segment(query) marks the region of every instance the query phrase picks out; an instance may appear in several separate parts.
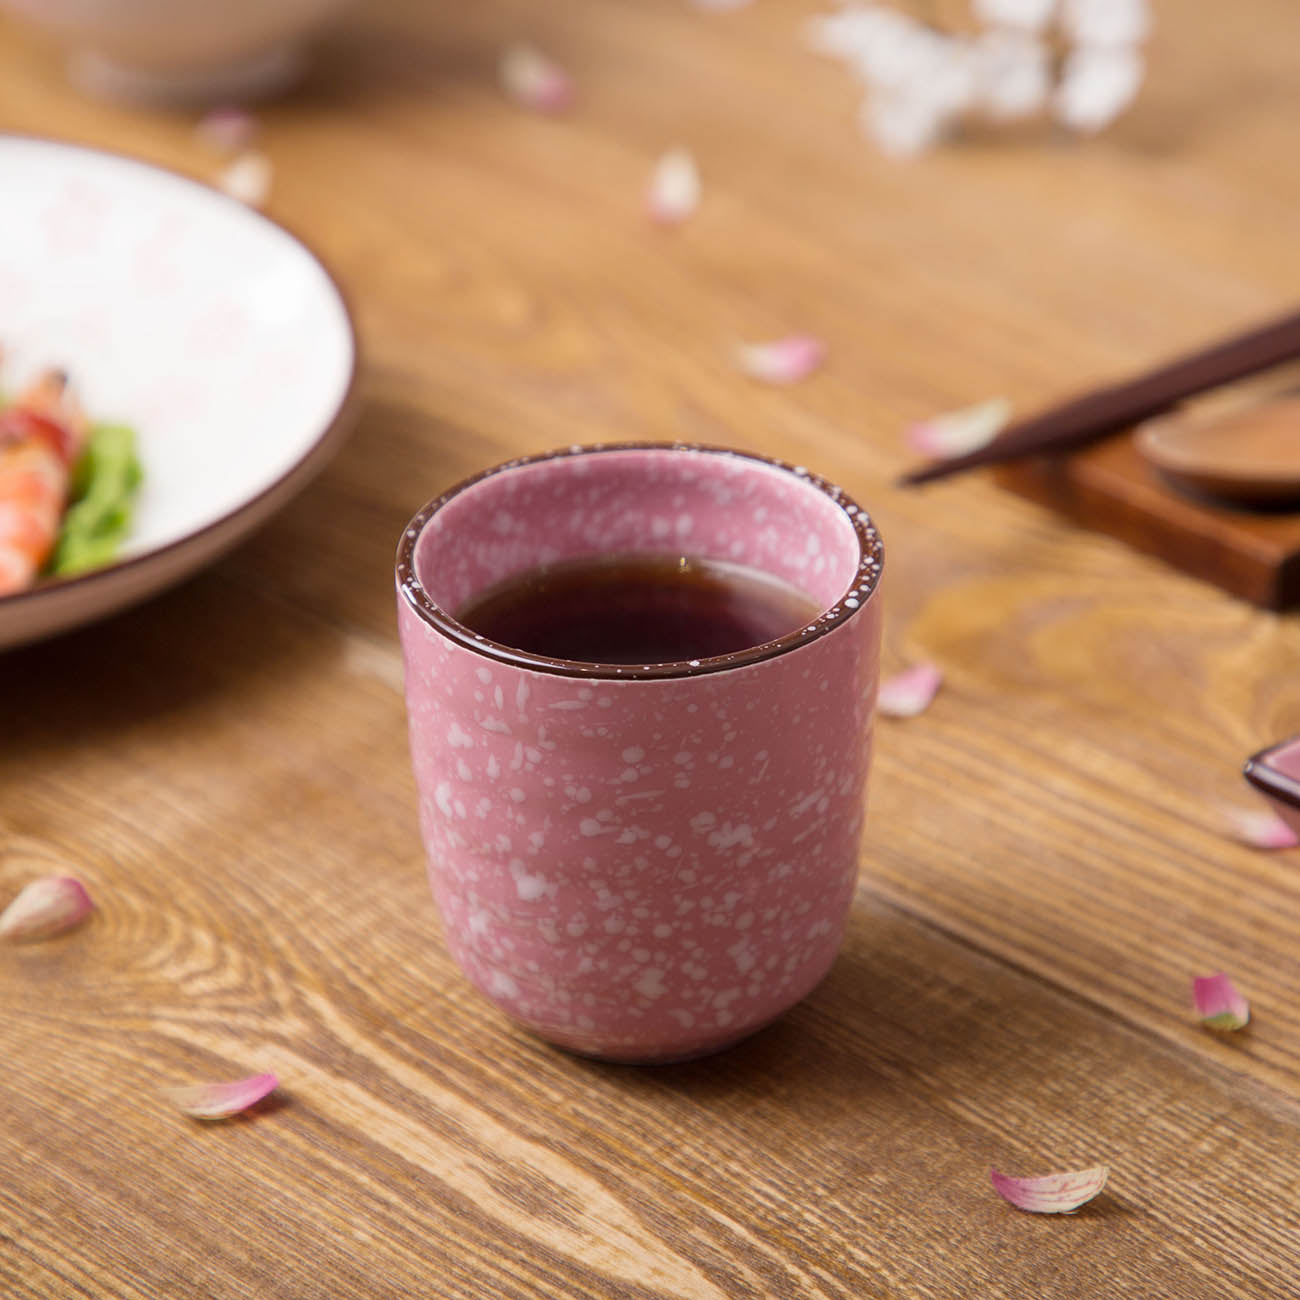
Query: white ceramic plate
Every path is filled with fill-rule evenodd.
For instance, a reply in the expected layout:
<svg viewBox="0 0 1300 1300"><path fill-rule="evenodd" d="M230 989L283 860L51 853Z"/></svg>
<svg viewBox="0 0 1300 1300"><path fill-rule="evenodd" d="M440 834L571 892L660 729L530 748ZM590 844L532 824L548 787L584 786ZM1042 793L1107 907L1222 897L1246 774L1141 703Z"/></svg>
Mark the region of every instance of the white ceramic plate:
<svg viewBox="0 0 1300 1300"><path fill-rule="evenodd" d="M81 624L149 596L218 556L285 504L336 449L357 365L354 333L341 293L319 261L283 228L224 195L176 174L119 156L55 142L0 135L0 333L6 386L16 386L42 365L60 365L69 372L92 418L124 422L136 428L145 478L131 535L116 564L0 599L0 650Z"/></svg>

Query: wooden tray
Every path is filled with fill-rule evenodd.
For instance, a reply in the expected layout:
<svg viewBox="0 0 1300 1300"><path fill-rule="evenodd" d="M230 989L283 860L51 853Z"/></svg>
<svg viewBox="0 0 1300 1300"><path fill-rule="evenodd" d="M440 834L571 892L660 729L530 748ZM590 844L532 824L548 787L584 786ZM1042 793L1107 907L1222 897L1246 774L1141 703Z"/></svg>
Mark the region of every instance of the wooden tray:
<svg viewBox="0 0 1300 1300"><path fill-rule="evenodd" d="M1068 456L1036 458L999 467L993 473L1001 486L1054 509L1081 524L1116 537L1187 572L1265 608L1278 610L1300 603L1300 513L1253 512L1195 500L1169 487L1135 450L1129 435L1110 439Z"/></svg>

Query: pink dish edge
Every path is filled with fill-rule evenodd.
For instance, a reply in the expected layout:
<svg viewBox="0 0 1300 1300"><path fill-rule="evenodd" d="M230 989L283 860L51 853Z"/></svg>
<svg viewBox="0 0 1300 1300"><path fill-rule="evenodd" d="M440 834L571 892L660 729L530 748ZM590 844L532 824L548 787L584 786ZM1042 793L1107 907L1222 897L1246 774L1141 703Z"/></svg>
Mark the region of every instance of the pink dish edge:
<svg viewBox="0 0 1300 1300"><path fill-rule="evenodd" d="M1294 736L1259 751L1247 760L1243 769L1243 775L1270 803L1287 824L1300 835L1300 736Z"/></svg>

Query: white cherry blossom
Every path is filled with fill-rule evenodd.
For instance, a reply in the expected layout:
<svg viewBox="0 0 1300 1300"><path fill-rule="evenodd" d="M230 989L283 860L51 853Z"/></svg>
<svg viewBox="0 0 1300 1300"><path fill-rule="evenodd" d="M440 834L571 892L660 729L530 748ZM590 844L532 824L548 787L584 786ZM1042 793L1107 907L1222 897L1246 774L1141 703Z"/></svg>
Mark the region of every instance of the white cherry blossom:
<svg viewBox="0 0 1300 1300"><path fill-rule="evenodd" d="M980 21L990 26L1020 28L1035 32L1043 31L1051 21L1057 8L1057 0L972 0L972 8L975 15Z"/></svg>
<svg viewBox="0 0 1300 1300"><path fill-rule="evenodd" d="M1117 47L1139 45L1149 33L1150 15L1147 0L1062 0L1061 24L1067 38L1073 45Z"/></svg>
<svg viewBox="0 0 1300 1300"><path fill-rule="evenodd" d="M1080 47L1071 51L1064 64L1061 83L1056 92L1053 108L1057 119L1072 130L1084 133L1098 132L1116 119L1131 103L1136 96L1142 81L1144 66L1140 52L1133 48L1121 47L1112 49Z"/></svg>
<svg viewBox="0 0 1300 1300"><path fill-rule="evenodd" d="M1051 89L1051 66L1048 48L1042 40L1025 31L994 28L981 33L974 41L977 103L990 117L998 121L1009 121L1031 116L1046 105Z"/></svg>

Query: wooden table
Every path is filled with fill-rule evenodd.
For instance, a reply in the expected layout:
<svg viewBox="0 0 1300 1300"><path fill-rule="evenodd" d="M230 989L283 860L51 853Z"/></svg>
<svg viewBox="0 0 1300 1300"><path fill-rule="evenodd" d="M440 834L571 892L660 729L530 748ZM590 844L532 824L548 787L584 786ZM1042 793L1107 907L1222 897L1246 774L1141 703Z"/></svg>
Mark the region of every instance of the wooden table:
<svg viewBox="0 0 1300 1300"><path fill-rule="evenodd" d="M12 1300L580 1297L1272 1300L1300 1295L1300 853L1260 854L1223 838L1215 804L1250 802L1237 770L1247 752L1300 727L1300 629L1057 520L976 477L910 495L893 489L908 420L1001 391L1023 409L1283 308L1299 279L1300 10L1288 0L1165 3L1140 107L1108 136L1073 146L1036 132L977 137L911 164L885 162L855 132L856 85L800 45L813 0L704 16L682 0L482 0L473 6L387 0L361 7L325 45L307 88L263 115L276 172L272 211L317 245L350 291L368 362L360 427L334 464L256 539L185 587L95 628L0 657L0 893L46 871L79 874L100 903L86 929L0 954L0 1294ZM575 441L676 437L737 444L812 465L873 506L889 547L887 667L931 656L948 672L943 695L924 718L881 727L862 882L843 955L823 987L775 1027L716 1059L666 1069L609 1068L560 1055L512 1028L466 986L444 952L425 881L407 759L391 588L393 542L411 511L445 484L503 457ZM93 106L64 89L52 51L8 26L0 28L0 125L122 148L201 175L215 170L183 118ZM526 33L574 69L581 106L563 121L531 117L501 100L494 79L497 50ZM1109 1163L1111 1189L1075 1218L1022 1215L990 1191L988 1166L1029 1173ZM283 1078L282 1101L241 1121L203 1128L172 1111L163 1086L267 1069ZM640 204L651 160L678 141L696 150L706 182L699 218L675 233L648 228ZM797 388L765 389L735 372L733 344L799 330L830 341L826 370ZM1196 1027L1187 1000L1192 975L1229 969L1255 1006L1251 1030L1224 1040Z"/></svg>

